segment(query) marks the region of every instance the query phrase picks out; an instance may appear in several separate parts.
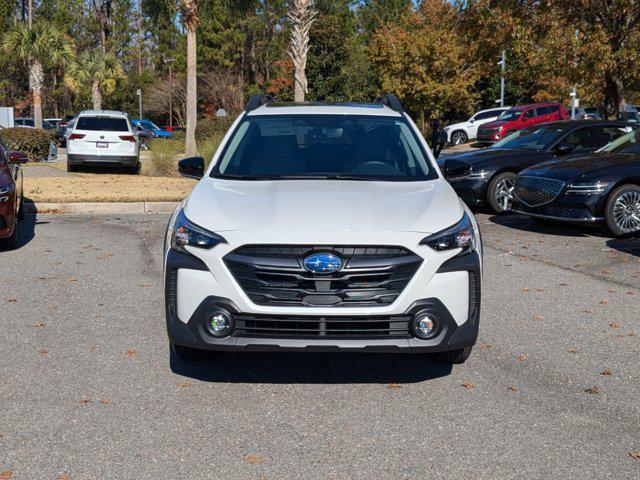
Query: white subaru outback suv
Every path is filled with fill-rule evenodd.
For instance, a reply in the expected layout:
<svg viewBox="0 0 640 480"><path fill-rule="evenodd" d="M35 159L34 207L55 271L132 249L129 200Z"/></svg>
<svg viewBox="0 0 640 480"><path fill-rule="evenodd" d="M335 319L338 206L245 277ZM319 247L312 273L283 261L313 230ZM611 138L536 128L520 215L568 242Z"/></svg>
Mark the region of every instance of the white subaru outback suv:
<svg viewBox="0 0 640 480"><path fill-rule="evenodd" d="M208 167L200 156L180 161L180 174L202 179L171 217L166 231L165 260L166 322L170 344L178 358L188 361L203 358L208 350L261 350L395 352L434 353L439 362L462 363L467 359L478 335L482 265L480 234L474 217L443 178L424 139L395 96L387 95L370 104L279 104L264 96L254 96L226 135Z"/></svg>
<svg viewBox="0 0 640 480"><path fill-rule="evenodd" d="M140 145L137 131L132 125L127 114L123 112L103 110L87 110L80 113L71 132L67 138L67 171L74 171L80 166L87 165L126 167L131 173L138 173L140 165L139 157Z"/></svg>

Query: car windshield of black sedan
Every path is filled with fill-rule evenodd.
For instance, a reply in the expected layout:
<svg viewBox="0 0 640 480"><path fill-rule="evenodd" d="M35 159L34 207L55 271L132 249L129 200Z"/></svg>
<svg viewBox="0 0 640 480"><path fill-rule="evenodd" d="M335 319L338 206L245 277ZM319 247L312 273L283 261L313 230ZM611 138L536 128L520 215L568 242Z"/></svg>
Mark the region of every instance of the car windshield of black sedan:
<svg viewBox="0 0 640 480"><path fill-rule="evenodd" d="M561 127L544 126L542 127L538 126L520 130L513 133L502 140L494 144L493 149L516 149L539 150L546 148L567 130Z"/></svg>
<svg viewBox="0 0 640 480"><path fill-rule="evenodd" d="M635 130L617 139L602 149L603 152L612 152L626 154L640 154L640 130Z"/></svg>

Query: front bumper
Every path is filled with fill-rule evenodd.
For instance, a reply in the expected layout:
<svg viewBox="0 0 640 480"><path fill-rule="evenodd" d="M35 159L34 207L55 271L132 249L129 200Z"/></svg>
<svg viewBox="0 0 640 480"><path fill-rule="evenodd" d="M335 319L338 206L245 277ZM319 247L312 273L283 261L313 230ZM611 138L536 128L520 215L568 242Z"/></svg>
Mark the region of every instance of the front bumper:
<svg viewBox="0 0 640 480"><path fill-rule="evenodd" d="M404 308L384 313L382 308L350 309L338 308L332 313L308 313L315 309L300 310L283 307L279 309L241 306L233 299L218 295L208 289L205 280L212 273L203 261L191 255L169 250L166 257L165 280L166 325L170 343L206 350L295 351L423 352L433 352L458 349L475 344L478 332L480 308L481 262L477 252L447 260L441 265L425 290L425 297L416 299ZM386 337L380 336L371 337L366 334L334 334L331 325L338 320L342 326L349 322L386 321L407 324L407 330ZM256 318L264 325L290 324L299 320L308 324L328 324L325 334L300 334L288 328L286 333L269 331L266 335L258 329L246 329L247 321L255 323ZM213 309L227 310L236 320L236 329L229 337L217 338L209 333L206 323ZM415 313L428 311L437 317L440 324L438 332L432 339L422 340L412 335L409 327ZM187 297L198 289L203 292L197 304L191 309L184 306ZM456 298L463 292L465 298Z"/></svg>
<svg viewBox="0 0 640 480"><path fill-rule="evenodd" d="M515 200L512 209L513 212L539 218L570 223L593 224L598 224L604 222L604 211L607 194L595 195L565 195L563 194L552 202L540 206L532 207L528 206L520 201Z"/></svg>
<svg viewBox="0 0 640 480"><path fill-rule="evenodd" d="M462 180L451 180L450 184L460 198L467 206L472 207L482 206L486 204L486 196L488 183L489 179L471 179L467 178Z"/></svg>

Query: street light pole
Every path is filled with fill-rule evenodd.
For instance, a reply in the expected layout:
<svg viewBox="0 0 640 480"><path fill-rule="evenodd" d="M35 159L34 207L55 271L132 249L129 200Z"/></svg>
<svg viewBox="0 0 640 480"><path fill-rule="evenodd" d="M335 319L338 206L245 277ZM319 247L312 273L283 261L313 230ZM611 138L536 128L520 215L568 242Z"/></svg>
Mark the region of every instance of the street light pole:
<svg viewBox="0 0 640 480"><path fill-rule="evenodd" d="M141 89L137 89L138 101L138 116L139 120L142 120L142 93Z"/></svg>
<svg viewBox="0 0 640 480"><path fill-rule="evenodd" d="M575 121L576 109L576 104L578 100L577 93L577 85L574 83L571 95L571 119ZM577 72L577 56L574 48L574 68ZM575 31L576 44L578 39L579 34L579 30L577 28Z"/></svg>
<svg viewBox="0 0 640 480"><path fill-rule="evenodd" d="M504 108L505 100L505 82L506 60L506 50L502 50L502 58L498 65L501 65L501 75L500 96L500 106Z"/></svg>

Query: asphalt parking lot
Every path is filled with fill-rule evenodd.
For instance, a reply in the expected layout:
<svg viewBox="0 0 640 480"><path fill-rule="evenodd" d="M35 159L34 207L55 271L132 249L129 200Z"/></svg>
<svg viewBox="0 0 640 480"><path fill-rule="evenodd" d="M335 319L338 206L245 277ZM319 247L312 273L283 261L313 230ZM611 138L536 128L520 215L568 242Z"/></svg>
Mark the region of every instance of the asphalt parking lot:
<svg viewBox="0 0 640 480"><path fill-rule="evenodd" d="M2 322L0 357L0 478L47 479L363 478L640 478L640 240L613 240L598 231L539 225L522 217L479 215L485 244L485 272L480 340L468 362L453 369L411 356L337 354L224 354L192 367L170 358L164 327L161 252L166 215L115 216L41 215L29 218L21 227L25 246L14 252L0 252L0 318Z"/></svg>

